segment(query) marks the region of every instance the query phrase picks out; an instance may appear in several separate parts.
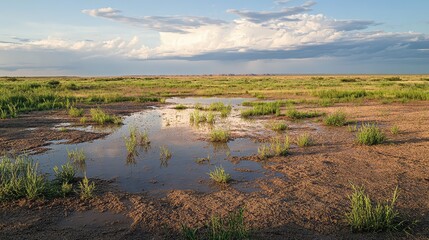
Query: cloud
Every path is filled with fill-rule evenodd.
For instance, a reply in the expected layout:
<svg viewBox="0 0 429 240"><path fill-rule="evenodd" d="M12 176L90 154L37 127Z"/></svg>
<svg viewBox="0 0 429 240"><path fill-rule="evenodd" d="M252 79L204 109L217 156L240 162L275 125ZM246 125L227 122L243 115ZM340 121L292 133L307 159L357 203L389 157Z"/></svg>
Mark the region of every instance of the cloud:
<svg viewBox="0 0 429 240"><path fill-rule="evenodd" d="M86 14L93 17L99 17L104 18L123 23L154 30L162 32L167 32L186 33L191 29L195 29L203 26L212 25L220 25L225 23L224 21L220 20L211 19L206 17L186 16L146 16L138 18L132 17L128 17L121 14L121 11L108 7L109 8L104 8L88 10L82 10L82 13Z"/></svg>
<svg viewBox="0 0 429 240"><path fill-rule="evenodd" d="M196 67L198 62L213 62L234 61L238 62L283 61L290 63L294 61L310 62L319 59L345 59L349 61L373 62L402 61L419 63L429 60L429 38L426 34L412 33L393 33L381 31L371 31L371 27L380 24L370 20L358 20L334 19L324 15L309 13L314 2L307 2L299 6L283 8L278 11L261 11L227 10L237 18L228 22L201 17L187 16L146 16L137 18L124 16L121 11L110 8L105 8L82 11L87 15L109 19L118 22L157 31L159 35L159 43L152 45L145 44L144 39L138 36L118 37L102 40L93 40L84 35L83 40L73 40L56 37L49 37L42 39L23 39L16 37L0 42L0 49L5 57L8 51L12 57L17 51L22 55L33 53L39 56L47 56L56 60L45 68L57 69L60 62L64 63L64 67L75 66L91 71L84 63L88 61L98 67L103 67L93 61L105 62L99 59L118 59L121 64L126 62L137 68L143 62L150 62L152 67L158 63L173 62L183 67L183 62L192 62ZM26 58L22 56L15 68L32 67L42 57L25 64L20 64ZM4 69L14 69L13 65L5 62L0 68ZM61 58L53 53L60 53L76 61ZM250 70L243 64L242 69Z"/></svg>
<svg viewBox="0 0 429 240"><path fill-rule="evenodd" d="M288 17L298 14L310 11L312 6L316 4L313 2L308 2L300 6L284 8L279 11L251 11L231 9L226 11L229 13L235 14L246 20L250 22L257 23L262 23L273 20L280 21L291 21L295 20Z"/></svg>
<svg viewBox="0 0 429 240"><path fill-rule="evenodd" d="M278 5L282 5L287 4L293 1L294 0L278 0L273 2Z"/></svg>

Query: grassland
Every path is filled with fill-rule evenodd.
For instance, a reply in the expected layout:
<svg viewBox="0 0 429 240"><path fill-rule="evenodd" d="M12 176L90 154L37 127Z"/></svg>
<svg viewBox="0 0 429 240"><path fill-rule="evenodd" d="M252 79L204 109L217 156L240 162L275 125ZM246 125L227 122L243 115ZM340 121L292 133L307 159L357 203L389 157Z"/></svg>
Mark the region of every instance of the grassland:
<svg viewBox="0 0 429 240"><path fill-rule="evenodd" d="M429 76L419 75L395 76L368 75L360 76L354 76L217 76L187 76L92 78L62 77L28 78L10 77L0 78L0 118L16 117L20 113L38 110L69 108L78 103L95 104L130 101L143 102L156 102L163 101L163 98L175 96L239 96L276 99L287 97L292 102L316 103L324 106L340 102L352 102L370 99L386 103L394 101L406 102L413 100L429 100Z"/></svg>

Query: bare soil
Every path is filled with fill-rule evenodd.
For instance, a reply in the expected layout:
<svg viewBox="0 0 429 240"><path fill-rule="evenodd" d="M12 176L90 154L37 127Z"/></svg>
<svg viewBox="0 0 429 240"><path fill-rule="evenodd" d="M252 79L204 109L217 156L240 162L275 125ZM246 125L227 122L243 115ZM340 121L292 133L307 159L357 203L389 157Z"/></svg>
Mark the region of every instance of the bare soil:
<svg viewBox="0 0 429 240"><path fill-rule="evenodd" d="M170 239L180 238L180 229L183 222L193 227L203 227L213 214L222 215L244 206L246 223L252 231L252 237L258 239L429 239L429 106L423 102L383 105L371 102L356 104L339 104L332 107L320 107L300 106L299 110L316 110L328 113L341 110L347 113L349 119L358 122L377 122L387 135L388 142L374 146L361 146L355 143L355 132L351 132L345 127L327 127L319 120L307 120L291 123L290 135L292 140L298 135L308 131L314 139L316 144L306 148L299 148L293 144L290 156L269 159L265 167L281 174L279 177L258 180L261 191L246 193L230 187L211 193L173 190L164 198L156 198L145 193L129 194L116 189L114 182L97 180L97 196L89 201L80 200L77 196L49 201L40 200L31 202L23 200L0 205L0 239L40 239L47 238L70 239ZM374 199L383 201L389 198L397 185L401 189L397 206L403 218L416 222L411 233L400 232L390 233L352 233L344 220L344 214L349 208L348 196L351 192L351 184L362 185ZM85 141L93 137L80 133L62 133L50 129L55 124L72 120L60 112L32 113L17 119L3 121L0 130L0 149L20 151L43 147L47 139L66 139L70 141L83 137ZM30 135L23 129L35 126L46 131L44 137L37 136L42 134ZM128 104L102 105L111 112L123 110ZM130 105L129 112L142 110L142 105ZM395 125L399 127L399 135L390 134L390 128ZM319 127L315 128L304 127L310 124ZM252 160L261 161L253 155Z"/></svg>

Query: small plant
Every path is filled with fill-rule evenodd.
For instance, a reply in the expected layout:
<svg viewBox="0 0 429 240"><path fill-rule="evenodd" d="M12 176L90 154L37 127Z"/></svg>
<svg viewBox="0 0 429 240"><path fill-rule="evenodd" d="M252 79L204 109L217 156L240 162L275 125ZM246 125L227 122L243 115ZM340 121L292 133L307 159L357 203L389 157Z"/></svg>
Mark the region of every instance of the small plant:
<svg viewBox="0 0 429 240"><path fill-rule="evenodd" d="M196 240L198 239L197 234L198 229L187 227L189 226L183 225L181 227L181 231L182 235L185 240Z"/></svg>
<svg viewBox="0 0 429 240"><path fill-rule="evenodd" d="M179 110L183 110L188 108L186 106L182 104L179 104L175 106L174 109Z"/></svg>
<svg viewBox="0 0 429 240"><path fill-rule="evenodd" d="M203 113L202 113L198 110L194 110L194 112L190 114L190 120L191 124L197 124L207 122L207 115Z"/></svg>
<svg viewBox="0 0 429 240"><path fill-rule="evenodd" d="M318 112L301 112L295 109L289 109L286 114L289 118L293 119L297 119L312 118L321 116L322 114Z"/></svg>
<svg viewBox="0 0 429 240"><path fill-rule="evenodd" d="M198 158L194 161L199 164L203 164L207 162L208 163L210 163L210 155L209 155L205 158Z"/></svg>
<svg viewBox="0 0 429 240"><path fill-rule="evenodd" d="M90 113L93 121L97 122L99 124L103 125L107 123L112 123L117 125L122 124L122 120L121 118L116 116L110 115L106 113L102 110L98 108L96 109L95 110L94 108L90 110Z"/></svg>
<svg viewBox="0 0 429 240"><path fill-rule="evenodd" d="M227 217L223 218L216 216L212 216L211 220L208 227L208 239L227 240L232 239L243 240L249 238L249 232L246 227L244 223L244 209L239 209L238 211L230 213Z"/></svg>
<svg viewBox="0 0 429 240"><path fill-rule="evenodd" d="M269 124L268 123L268 127L274 131L284 131L288 129L288 125L286 123L282 122L273 122Z"/></svg>
<svg viewBox="0 0 429 240"><path fill-rule="evenodd" d="M346 114L342 112L338 111L339 112L336 112L327 116L324 120L324 123L329 126L344 126L346 123Z"/></svg>
<svg viewBox="0 0 429 240"><path fill-rule="evenodd" d="M71 193L73 189L73 185L71 183L63 182L61 186L61 194L64 198L65 197Z"/></svg>
<svg viewBox="0 0 429 240"><path fill-rule="evenodd" d="M346 214L346 218L353 231L362 232L375 232L387 230L392 231L398 230L403 222L398 221L399 214L394 207L398 197L398 188L395 189L391 200L384 203L377 202L375 205L370 198L365 192L364 188L351 185L354 191L350 198L350 211Z"/></svg>
<svg viewBox="0 0 429 240"><path fill-rule="evenodd" d="M194 109L201 110L205 109L204 108L201 103L197 103L194 105Z"/></svg>
<svg viewBox="0 0 429 240"><path fill-rule="evenodd" d="M149 146L151 142L149 138L148 132L146 131L142 132L140 132L139 135L139 144L144 147L145 147Z"/></svg>
<svg viewBox="0 0 429 240"><path fill-rule="evenodd" d="M129 130L129 137L124 137L125 144L128 154L132 154L136 152L136 148L138 143L137 140L137 128L133 127L132 126Z"/></svg>
<svg viewBox="0 0 429 240"><path fill-rule="evenodd" d="M213 214L209 222L206 226L207 229L200 231L200 229L192 228L182 224L181 232L184 239L189 240L205 239L212 240L239 240L250 239L250 234L248 229L245 225L244 210L241 208L236 211L229 213L226 217L221 217Z"/></svg>
<svg viewBox="0 0 429 240"><path fill-rule="evenodd" d="M231 175L225 172L224 168L221 165L220 167L216 167L213 171L210 171L209 175L211 179L217 182L217 183L226 184L231 180Z"/></svg>
<svg viewBox="0 0 429 240"><path fill-rule="evenodd" d="M394 136L395 135L399 134L399 130L400 131L398 126L396 125L395 125L391 127L391 132Z"/></svg>
<svg viewBox="0 0 429 240"><path fill-rule="evenodd" d="M93 197L93 193L95 189L95 184L93 181L90 185L88 178L85 176L79 184L79 188L80 192L79 192L81 200L89 199Z"/></svg>
<svg viewBox="0 0 429 240"><path fill-rule="evenodd" d="M171 151L166 147L168 146L160 146L160 158L163 159L171 159L172 155Z"/></svg>
<svg viewBox="0 0 429 240"><path fill-rule="evenodd" d="M66 132L69 130L65 127L60 127L58 130L61 132Z"/></svg>
<svg viewBox="0 0 429 240"><path fill-rule="evenodd" d="M305 147L309 146L313 144L313 140L309 134L308 133L304 133L304 134L298 136L296 140L296 144L300 147Z"/></svg>
<svg viewBox="0 0 429 240"><path fill-rule="evenodd" d="M77 149L71 150L66 149L68 157L68 159L76 163L84 165L86 161L86 156L83 150L84 149L80 149L80 150L76 148Z"/></svg>
<svg viewBox="0 0 429 240"><path fill-rule="evenodd" d="M87 120L87 118L85 117L81 117L80 120L81 125L82 124L86 124Z"/></svg>
<svg viewBox="0 0 429 240"><path fill-rule="evenodd" d="M76 171L73 165L68 162L64 165L61 166L61 169L59 169L56 165L53 169L55 174L56 179L61 183L68 183L72 182L76 174Z"/></svg>
<svg viewBox="0 0 429 240"><path fill-rule="evenodd" d="M228 141L230 138L230 132L228 130L218 129L213 129L210 134L210 141L213 142L228 142Z"/></svg>
<svg viewBox="0 0 429 240"><path fill-rule="evenodd" d="M79 109L74 107L72 107L68 110L70 111L68 112L71 117L79 117L83 116L84 112L84 110L83 109Z"/></svg>
<svg viewBox="0 0 429 240"><path fill-rule="evenodd" d="M364 145L374 145L383 143L386 139L385 135L384 134L380 129L379 127L374 124L365 124L360 128L359 129L357 135L357 142Z"/></svg>
<svg viewBox="0 0 429 240"><path fill-rule="evenodd" d="M289 152L290 145L289 138L287 135L283 140L279 137L275 137L271 138L268 144L264 144L258 148L258 157L261 159L265 159L270 158L276 156L286 156Z"/></svg>
<svg viewBox="0 0 429 240"><path fill-rule="evenodd" d="M356 124L352 125L348 125L347 128L349 132L355 132L359 129L358 128Z"/></svg>
<svg viewBox="0 0 429 240"><path fill-rule="evenodd" d="M209 114L208 112L207 119L207 123L212 124L216 123L215 122L215 113L214 115L211 111Z"/></svg>

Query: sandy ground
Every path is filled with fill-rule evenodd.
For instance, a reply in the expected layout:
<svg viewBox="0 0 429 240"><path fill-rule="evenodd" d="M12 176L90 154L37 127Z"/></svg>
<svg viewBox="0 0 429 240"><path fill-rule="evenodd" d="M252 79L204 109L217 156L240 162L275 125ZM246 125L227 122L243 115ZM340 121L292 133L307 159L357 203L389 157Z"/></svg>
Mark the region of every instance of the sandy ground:
<svg viewBox="0 0 429 240"><path fill-rule="evenodd" d="M382 145L372 146L360 146L355 143L355 133L348 131L347 127L325 127L318 119L291 123L290 135L292 139L307 131L315 140L315 144L307 148L299 148L293 145L289 156L269 159L265 167L279 173L280 177L258 180L260 191L249 193L240 192L231 187L205 194L191 191L172 191L164 198L153 198L146 193L130 194L116 189L114 183L98 180L97 198L85 202L75 197L50 201L19 201L0 205L0 239L41 239L47 237L61 239L170 239L179 238L181 224L185 223L194 227L201 227L215 214L225 214L241 207L245 209L246 224L252 229L252 237L258 239L429 239L429 105L425 103L390 104L386 105L370 102L357 104L339 104L332 107L316 108L302 106L297 109L316 110L328 113L341 110L347 113L350 120L361 122L377 122L387 134L388 141ZM349 208L348 196L351 192L351 184L364 186L373 198L379 200L390 198L395 187L399 186L400 192L397 208L405 219L418 221L410 235L403 232L395 233L376 233L360 234L352 233L344 220L344 214ZM74 132L69 136L49 129L54 125L69 118L57 111L31 114L10 120L2 120L0 130L0 145L2 149L20 151L43 147L47 139L66 139L72 142L82 136ZM113 103L108 111L122 114L143 109L142 105L125 107ZM46 128L46 136L36 141L37 137L23 133L27 127ZM321 128L311 129L299 127L309 122L317 124ZM397 135L390 134L390 128L396 124L401 132ZM83 136L85 141L93 136Z"/></svg>

